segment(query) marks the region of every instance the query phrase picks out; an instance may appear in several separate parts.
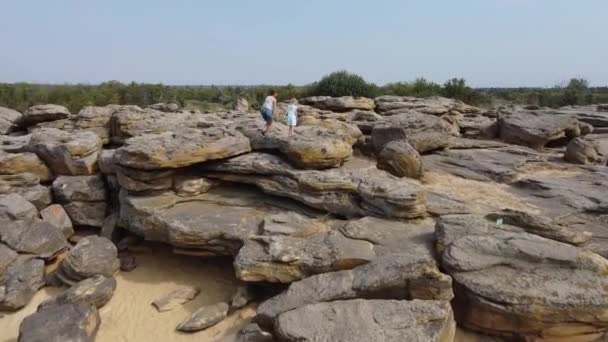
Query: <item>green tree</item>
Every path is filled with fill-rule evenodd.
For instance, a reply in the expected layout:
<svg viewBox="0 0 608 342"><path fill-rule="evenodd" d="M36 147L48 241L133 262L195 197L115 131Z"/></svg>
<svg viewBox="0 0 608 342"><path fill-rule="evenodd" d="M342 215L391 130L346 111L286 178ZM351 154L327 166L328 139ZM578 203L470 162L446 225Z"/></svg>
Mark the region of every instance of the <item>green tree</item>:
<svg viewBox="0 0 608 342"><path fill-rule="evenodd" d="M356 74L345 71L336 71L322 78L320 81L313 85L311 90L312 95L323 96L332 96L336 97L345 96L352 96L375 97L377 89L376 85L365 81L362 77Z"/></svg>

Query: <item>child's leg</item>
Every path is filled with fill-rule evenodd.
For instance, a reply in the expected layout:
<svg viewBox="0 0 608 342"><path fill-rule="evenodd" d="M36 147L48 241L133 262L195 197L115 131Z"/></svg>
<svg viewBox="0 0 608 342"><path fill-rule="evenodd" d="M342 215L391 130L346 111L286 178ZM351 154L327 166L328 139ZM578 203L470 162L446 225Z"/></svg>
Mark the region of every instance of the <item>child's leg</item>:
<svg viewBox="0 0 608 342"><path fill-rule="evenodd" d="M293 127L291 124L289 127L289 135L290 137L293 133Z"/></svg>

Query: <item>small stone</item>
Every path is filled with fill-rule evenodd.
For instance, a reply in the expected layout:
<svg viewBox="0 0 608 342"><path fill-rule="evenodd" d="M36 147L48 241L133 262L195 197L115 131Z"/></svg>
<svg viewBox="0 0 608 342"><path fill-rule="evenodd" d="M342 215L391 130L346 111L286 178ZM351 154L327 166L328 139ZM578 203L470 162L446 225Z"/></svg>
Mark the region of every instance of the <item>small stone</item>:
<svg viewBox="0 0 608 342"><path fill-rule="evenodd" d="M159 298L152 302L152 304L159 312L163 312L170 311L179 306L193 299L198 295L200 291L198 288L189 286L191 287L183 287L175 290Z"/></svg>
<svg viewBox="0 0 608 342"><path fill-rule="evenodd" d="M202 307L195 312L187 319L185 321L178 325L177 330L185 332L194 332L202 330L212 326L220 322L227 317L229 306L227 303L220 303Z"/></svg>

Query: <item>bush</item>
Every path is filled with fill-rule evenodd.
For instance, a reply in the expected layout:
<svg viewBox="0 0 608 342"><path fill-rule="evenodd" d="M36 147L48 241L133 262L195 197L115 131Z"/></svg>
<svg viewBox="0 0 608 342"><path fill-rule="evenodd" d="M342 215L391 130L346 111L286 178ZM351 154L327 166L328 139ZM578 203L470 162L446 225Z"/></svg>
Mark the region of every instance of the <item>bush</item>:
<svg viewBox="0 0 608 342"><path fill-rule="evenodd" d="M332 97L349 96L376 97L377 89L375 84L366 82L361 76L345 71L336 71L324 77L318 82L311 86L311 95L320 96L334 96Z"/></svg>

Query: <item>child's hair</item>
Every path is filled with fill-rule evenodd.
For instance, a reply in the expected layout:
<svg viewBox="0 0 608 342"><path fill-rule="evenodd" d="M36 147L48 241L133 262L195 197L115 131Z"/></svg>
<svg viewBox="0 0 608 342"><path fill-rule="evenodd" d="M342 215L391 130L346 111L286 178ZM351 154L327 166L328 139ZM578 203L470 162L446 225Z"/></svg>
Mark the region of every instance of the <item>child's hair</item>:
<svg viewBox="0 0 608 342"><path fill-rule="evenodd" d="M276 96L277 94L276 90L272 89L271 89L269 93L271 94L269 95Z"/></svg>

